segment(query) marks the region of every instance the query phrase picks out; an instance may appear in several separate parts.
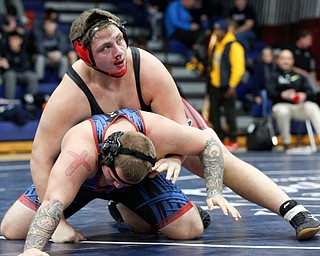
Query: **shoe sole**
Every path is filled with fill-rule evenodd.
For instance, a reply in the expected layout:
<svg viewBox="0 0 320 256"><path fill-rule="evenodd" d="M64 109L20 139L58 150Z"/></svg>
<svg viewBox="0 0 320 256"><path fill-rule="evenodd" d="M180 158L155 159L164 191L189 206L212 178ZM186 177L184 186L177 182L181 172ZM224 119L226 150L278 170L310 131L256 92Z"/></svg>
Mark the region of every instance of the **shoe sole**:
<svg viewBox="0 0 320 256"><path fill-rule="evenodd" d="M308 228L302 230L302 232L301 230L297 236L297 240L301 241L313 238L316 234L317 233L320 231L320 226L319 226L315 228Z"/></svg>
<svg viewBox="0 0 320 256"><path fill-rule="evenodd" d="M195 205L198 210L199 213L202 220L202 222L205 230L206 229L208 228L208 227L211 223L211 217L209 213L208 213L199 206L197 205Z"/></svg>

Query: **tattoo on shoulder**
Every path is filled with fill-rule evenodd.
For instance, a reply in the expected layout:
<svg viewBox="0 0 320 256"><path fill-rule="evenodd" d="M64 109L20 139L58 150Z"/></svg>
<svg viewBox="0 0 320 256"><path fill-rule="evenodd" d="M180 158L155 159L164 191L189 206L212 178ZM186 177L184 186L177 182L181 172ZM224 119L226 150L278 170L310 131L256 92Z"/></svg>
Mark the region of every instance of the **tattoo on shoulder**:
<svg viewBox="0 0 320 256"><path fill-rule="evenodd" d="M67 176L71 176L76 170L78 167L83 166L85 167L88 172L91 172L91 168L87 161L86 160L87 155L88 157L88 152L87 150L83 150L80 155L73 151L67 151L68 154L74 158L74 160L66 170L65 173Z"/></svg>
<svg viewBox="0 0 320 256"><path fill-rule="evenodd" d="M205 147L200 157L204 169L204 173L207 193L208 198L214 196L218 194L222 194L223 183L224 161L222 149L218 141L211 137L206 143Z"/></svg>
<svg viewBox="0 0 320 256"><path fill-rule="evenodd" d="M35 248L42 250L54 232L59 223L63 210L63 205L59 200L55 200L50 203L44 207L39 210L36 214L29 228L28 234L26 239L25 246L24 250Z"/></svg>

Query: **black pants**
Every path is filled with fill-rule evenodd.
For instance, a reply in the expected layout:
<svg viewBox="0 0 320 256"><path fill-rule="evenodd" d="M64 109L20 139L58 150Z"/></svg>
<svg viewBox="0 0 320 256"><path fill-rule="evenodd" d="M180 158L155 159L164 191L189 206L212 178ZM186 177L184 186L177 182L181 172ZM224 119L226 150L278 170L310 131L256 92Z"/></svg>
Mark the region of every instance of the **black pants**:
<svg viewBox="0 0 320 256"><path fill-rule="evenodd" d="M237 130L236 117L235 110L236 112L235 104L236 98L225 98L225 94L228 88L217 88L210 85L208 87L208 91L210 99L210 111L209 120L212 124L215 131L222 141L228 135L230 142L236 142L237 134ZM229 130L227 134L224 130L223 131L221 124L222 108L223 108Z"/></svg>
<svg viewBox="0 0 320 256"><path fill-rule="evenodd" d="M191 30L186 30L177 28L171 37L172 38L179 40L183 42L189 47L191 48L193 44L195 44L200 36L203 32L200 30L193 31Z"/></svg>

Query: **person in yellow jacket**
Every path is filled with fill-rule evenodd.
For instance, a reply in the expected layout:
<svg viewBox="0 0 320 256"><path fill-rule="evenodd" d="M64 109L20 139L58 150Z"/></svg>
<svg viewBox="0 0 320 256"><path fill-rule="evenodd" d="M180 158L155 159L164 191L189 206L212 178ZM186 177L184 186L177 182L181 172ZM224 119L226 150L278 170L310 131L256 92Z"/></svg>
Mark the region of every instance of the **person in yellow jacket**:
<svg viewBox="0 0 320 256"><path fill-rule="evenodd" d="M237 138L236 109L235 110L236 98L236 89L241 80L245 70L245 52L243 47L240 43L236 41L236 38L229 27L227 21L221 20L214 23L213 28L213 34L216 38L215 44L209 56L210 71L209 76L209 81L207 90L210 102L210 109L209 120L222 142L228 136L229 140L225 142L226 147L232 151L238 149ZM220 120L222 113L221 107L223 107L226 120L228 127L228 132L223 129Z"/></svg>

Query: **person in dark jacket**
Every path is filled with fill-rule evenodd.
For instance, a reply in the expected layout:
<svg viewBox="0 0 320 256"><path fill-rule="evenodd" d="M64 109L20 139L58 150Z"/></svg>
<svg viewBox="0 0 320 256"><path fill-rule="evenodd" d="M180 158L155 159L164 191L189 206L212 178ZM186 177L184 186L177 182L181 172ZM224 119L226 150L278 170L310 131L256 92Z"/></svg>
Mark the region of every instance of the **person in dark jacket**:
<svg viewBox="0 0 320 256"><path fill-rule="evenodd" d="M267 96L266 87L266 83L268 82L273 71L276 67L274 60L274 56L272 47L267 46L262 49L260 59L255 62L253 72L253 97L252 115L255 117L270 116L272 111L272 104L271 100Z"/></svg>
<svg viewBox="0 0 320 256"><path fill-rule="evenodd" d="M272 113L276 120L284 148L287 149L291 147L291 143L290 124L291 120L302 120L310 119L315 129L318 136L320 135L320 108L316 103L311 101L313 97L313 90L306 77L293 71L294 61L293 53L287 49L281 50L277 59L277 69L272 74L270 80L267 85L267 90L268 96L273 102Z"/></svg>
<svg viewBox="0 0 320 256"><path fill-rule="evenodd" d="M0 63L0 67L3 73L2 75L5 92L5 98L10 99L15 99L16 95L17 85L20 84L26 87L26 93L36 94L38 90L38 83L37 78L35 74L32 69L30 61L30 57L25 47L23 34L22 36L18 31L14 31L7 34L7 45L1 49Z"/></svg>
<svg viewBox="0 0 320 256"><path fill-rule="evenodd" d="M58 77L60 80L69 68L69 63L67 55L66 55L69 48L69 43L67 39L58 29L58 24L56 20L50 17L46 17L43 21L43 26L41 30L35 30L33 36L36 43L35 47L36 51L35 64L35 69L37 76L39 80L43 80L45 75L45 70L48 66L54 68L58 70Z"/></svg>

